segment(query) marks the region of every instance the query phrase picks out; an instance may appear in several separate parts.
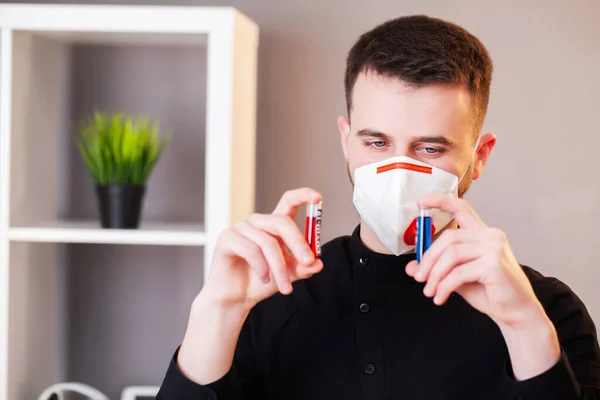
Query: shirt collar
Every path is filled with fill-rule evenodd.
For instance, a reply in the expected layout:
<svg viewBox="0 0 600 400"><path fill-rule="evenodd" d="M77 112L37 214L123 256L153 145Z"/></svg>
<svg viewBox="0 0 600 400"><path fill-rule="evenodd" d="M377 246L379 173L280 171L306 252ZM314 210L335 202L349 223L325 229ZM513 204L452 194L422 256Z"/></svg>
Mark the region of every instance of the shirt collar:
<svg viewBox="0 0 600 400"><path fill-rule="evenodd" d="M385 254L374 252L365 246L360 237L360 223L353 232L350 239L349 248L352 264L355 268L364 269L374 268L384 271L382 270L393 268L394 270L403 269L409 261L413 260L417 257L414 252L397 256L392 254Z"/></svg>

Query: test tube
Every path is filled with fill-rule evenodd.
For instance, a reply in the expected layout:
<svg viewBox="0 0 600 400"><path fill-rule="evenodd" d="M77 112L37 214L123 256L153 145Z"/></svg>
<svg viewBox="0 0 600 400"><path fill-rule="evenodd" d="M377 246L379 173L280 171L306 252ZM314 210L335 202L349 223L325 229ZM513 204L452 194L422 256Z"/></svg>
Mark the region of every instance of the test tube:
<svg viewBox="0 0 600 400"><path fill-rule="evenodd" d="M417 219L417 226L416 249L416 258L417 262L420 262L422 257L426 250L430 247L432 238L432 225L431 210L426 208L420 208L420 214Z"/></svg>
<svg viewBox="0 0 600 400"><path fill-rule="evenodd" d="M322 215L322 201L317 202L312 202L307 204L306 209L305 238L315 257L319 257L321 254L321 247L320 234Z"/></svg>

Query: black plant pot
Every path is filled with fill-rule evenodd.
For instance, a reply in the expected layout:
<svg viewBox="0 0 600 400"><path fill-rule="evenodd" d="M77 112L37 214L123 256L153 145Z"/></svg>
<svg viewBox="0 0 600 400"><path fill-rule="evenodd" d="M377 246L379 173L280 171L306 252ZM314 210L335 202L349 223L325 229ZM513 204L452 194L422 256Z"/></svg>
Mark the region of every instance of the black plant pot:
<svg viewBox="0 0 600 400"><path fill-rule="evenodd" d="M145 191L145 186L141 185L120 185L111 184L107 185L96 185L96 192L98 200L101 223L102 228L125 229L135 229L139 227L139 223Z"/></svg>

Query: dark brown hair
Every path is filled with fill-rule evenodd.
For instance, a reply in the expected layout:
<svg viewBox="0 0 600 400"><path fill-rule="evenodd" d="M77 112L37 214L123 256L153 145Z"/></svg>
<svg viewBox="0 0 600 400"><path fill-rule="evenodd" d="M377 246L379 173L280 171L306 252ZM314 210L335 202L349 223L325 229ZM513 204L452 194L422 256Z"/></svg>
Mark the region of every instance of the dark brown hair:
<svg viewBox="0 0 600 400"><path fill-rule="evenodd" d="M436 18L421 15L401 17L388 21L361 35L348 54L345 75L345 88L348 117L352 108L352 91L359 73L375 73L383 76L396 78L414 87L421 87L433 84L455 84L464 85L470 92L474 105L475 128L479 134L488 106L493 63L484 45L473 35L458 25Z"/></svg>

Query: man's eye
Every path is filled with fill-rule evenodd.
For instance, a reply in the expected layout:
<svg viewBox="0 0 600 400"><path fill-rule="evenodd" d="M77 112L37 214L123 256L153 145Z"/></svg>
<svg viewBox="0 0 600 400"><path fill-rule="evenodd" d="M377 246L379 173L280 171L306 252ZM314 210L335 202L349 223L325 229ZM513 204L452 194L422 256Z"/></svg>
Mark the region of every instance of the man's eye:
<svg viewBox="0 0 600 400"><path fill-rule="evenodd" d="M385 141L371 141L367 143L369 146L377 148L381 148L385 147L386 143Z"/></svg>
<svg viewBox="0 0 600 400"><path fill-rule="evenodd" d="M437 148L433 147L424 147L423 150L428 154L436 154L441 152L441 150Z"/></svg>

